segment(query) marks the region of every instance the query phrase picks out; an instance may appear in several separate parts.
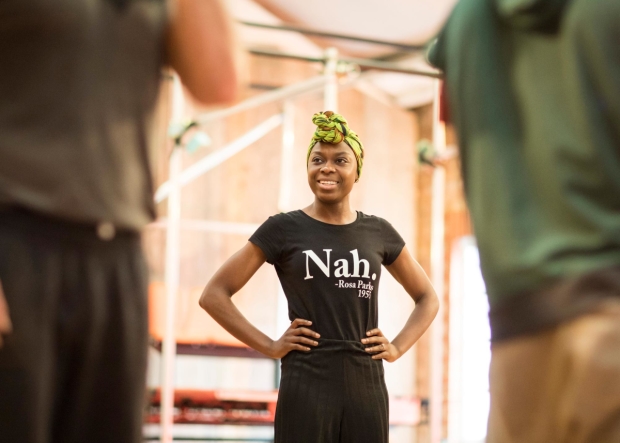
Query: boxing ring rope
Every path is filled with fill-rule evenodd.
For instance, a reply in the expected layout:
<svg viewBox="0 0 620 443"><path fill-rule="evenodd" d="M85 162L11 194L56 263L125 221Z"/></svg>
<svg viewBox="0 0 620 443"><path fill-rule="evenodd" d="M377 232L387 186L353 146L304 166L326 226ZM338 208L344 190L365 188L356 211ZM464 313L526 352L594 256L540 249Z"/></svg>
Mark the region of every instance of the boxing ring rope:
<svg viewBox="0 0 620 443"><path fill-rule="evenodd" d="M162 369L160 427L160 443L173 443L174 397L174 369L176 352L175 323L177 296L180 280L180 227L201 230L248 233L256 228L252 225L198 220L181 220L181 203L182 187L214 168L260 139L272 130L282 125L282 165L278 203L279 210L290 210L291 200L290 190L292 179L289 164L293 163L294 133L294 107L291 100L303 94L323 89L323 109L337 112L338 106L339 74L344 78L343 84L349 84L360 78L359 72L342 72L337 49L328 48L323 59L311 60L324 62L323 74L314 78L258 95L231 107L198 115L186 129L222 119L226 117L270 103L283 102L283 111L269 118L242 136L184 170L182 168L182 140L184 133L176 137L169 163L169 179L158 188L155 195L155 202L160 203L167 199L168 216L151 224L166 227L165 279L166 293L165 333L162 342ZM433 273L432 281L436 288L443 288L443 222L433 236L432 244L433 270L438 262L441 278L438 271ZM427 72L407 69L388 63L359 60L360 64L368 68L435 77L440 75L435 72ZM183 106L182 89L177 77L173 89L173 122L180 120ZM443 220L443 212L439 218L439 212L443 205L443 197L439 205L433 208L433 231L439 219ZM279 314L286 311L286 299L280 289L277 307ZM433 191L434 201L444 178L436 174L438 179L434 179ZM432 403L441 405L440 397L431 394ZM437 363L431 362L431 369L437 370ZM436 351L433 338L432 350ZM432 337L443 333L442 329ZM280 56L282 54L261 54Z"/></svg>

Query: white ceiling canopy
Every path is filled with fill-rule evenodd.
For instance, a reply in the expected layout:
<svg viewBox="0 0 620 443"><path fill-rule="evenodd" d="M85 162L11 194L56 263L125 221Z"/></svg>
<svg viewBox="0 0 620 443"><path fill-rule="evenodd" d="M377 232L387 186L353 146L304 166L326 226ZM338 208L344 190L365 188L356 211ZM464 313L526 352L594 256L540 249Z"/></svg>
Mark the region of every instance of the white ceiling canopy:
<svg viewBox="0 0 620 443"><path fill-rule="evenodd" d="M357 0L229 0L234 16L241 21L264 23L272 25L285 24L331 33L406 44L425 45L438 31L457 0L450 0ZM268 48L301 55L320 56L325 48L331 46L337 47L343 56L391 60L406 68L429 70L422 53L405 52L394 47L329 38L307 36L291 31L280 31L241 26L242 40L247 48ZM401 106L409 108L429 103L433 96L433 80L425 77L391 73L375 73L367 81L388 95Z"/></svg>
<svg viewBox="0 0 620 443"><path fill-rule="evenodd" d="M256 0L256 2L280 17L283 21L302 25L318 30L382 40L413 44L424 44L436 34L456 0L383 0L379 2L375 0ZM351 56L374 57L389 54L390 48L340 41L331 42L343 52Z"/></svg>

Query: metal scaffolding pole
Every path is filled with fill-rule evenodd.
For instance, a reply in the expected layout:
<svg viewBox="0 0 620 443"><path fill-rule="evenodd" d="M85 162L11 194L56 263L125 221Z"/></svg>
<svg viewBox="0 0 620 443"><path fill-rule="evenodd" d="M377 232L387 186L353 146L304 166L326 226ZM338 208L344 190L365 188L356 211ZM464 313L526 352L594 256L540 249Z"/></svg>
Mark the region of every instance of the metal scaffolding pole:
<svg viewBox="0 0 620 443"><path fill-rule="evenodd" d="M176 302L180 278L180 231L181 203L181 188L178 180L182 169L182 147L176 144L173 148L169 162L169 180L171 184L168 199L168 222L166 232L165 279L166 292L165 307L165 329L162 344L162 374L160 414L161 433L160 438L161 443L171 443L173 438L174 386L176 346L175 328ZM172 98L172 118L181 121L185 106L183 91L179 78L175 76L173 81Z"/></svg>
<svg viewBox="0 0 620 443"><path fill-rule="evenodd" d="M282 144L282 151L280 175L280 182L278 202L278 210L282 212L287 212L293 210L292 201L292 187L294 179L293 175L294 165L296 161L294 153L295 149L295 106L292 100L286 100L283 105ZM276 308L276 337L284 333L290 324L288 313L288 303L282 285L278 283L278 292ZM278 388L281 376L279 362L276 362L276 384L275 388Z"/></svg>
<svg viewBox="0 0 620 443"><path fill-rule="evenodd" d="M401 64L390 62L385 62L373 60L356 58L343 57L339 59L341 62L359 66L362 71L367 70L373 70L423 76L434 78L443 78L443 74L439 71L414 69L405 67ZM306 55L289 53L259 49L250 49L249 52L255 55L268 57L292 59L315 63L325 63L325 58Z"/></svg>
<svg viewBox="0 0 620 443"><path fill-rule="evenodd" d="M445 234L445 170L442 166L434 169L432 185L431 232L431 281L440 300L438 314L431 326L430 389L430 431L431 443L439 443L442 439L443 415L443 381L444 367L443 363L444 343L444 312L443 308L445 268L444 264L445 256L445 246L444 242ZM436 80L433 110L433 142L437 155L445 153L445 125L441 122L439 114L440 99L440 82Z"/></svg>
<svg viewBox="0 0 620 443"><path fill-rule="evenodd" d="M368 38L356 36L320 31L298 26L284 24L274 25L261 23L241 21L240 23L247 26L280 31L290 31L312 36L325 38L340 39L376 45L389 46L397 49L401 51L414 52L425 51L425 45L419 45L402 43Z"/></svg>
<svg viewBox="0 0 620 443"><path fill-rule="evenodd" d="M320 75L300 82L257 95L233 106L223 109L209 112L198 115L195 119L196 123L201 125L233 115L263 105L292 98L302 94L320 90L325 84L326 80L324 76Z"/></svg>
<svg viewBox="0 0 620 443"><path fill-rule="evenodd" d="M280 185L278 203L278 209L282 212L287 212L293 209L291 205L292 201L293 167L295 161L294 156L295 130L295 107L292 101L288 100L283 103L282 143L282 153L280 177Z"/></svg>
<svg viewBox="0 0 620 443"><path fill-rule="evenodd" d="M327 48L325 52L325 62L324 75L326 79L324 94L324 111L329 111L337 112L338 104L338 80L337 76L338 56L338 50L335 48Z"/></svg>
<svg viewBox="0 0 620 443"><path fill-rule="evenodd" d="M276 114L266 120L237 139L193 164L181 173L179 173L178 180L178 186L181 187L185 186L251 145L266 135L281 124L283 118L281 114ZM171 179L159 186L155 194L155 199L156 203L160 203L171 194L172 186L172 181Z"/></svg>

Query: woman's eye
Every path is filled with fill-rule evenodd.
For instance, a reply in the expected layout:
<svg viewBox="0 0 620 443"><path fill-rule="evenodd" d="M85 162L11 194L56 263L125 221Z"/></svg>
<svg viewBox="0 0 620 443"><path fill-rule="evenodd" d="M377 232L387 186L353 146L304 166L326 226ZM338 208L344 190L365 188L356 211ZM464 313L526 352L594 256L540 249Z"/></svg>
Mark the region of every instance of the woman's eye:
<svg viewBox="0 0 620 443"><path fill-rule="evenodd" d="M317 157L313 158L312 161L313 163L317 163L321 162L321 158Z"/></svg>
<svg viewBox="0 0 620 443"><path fill-rule="evenodd" d="M348 161L348 160L344 158L341 158L337 159L337 162L342 163L347 163Z"/></svg>

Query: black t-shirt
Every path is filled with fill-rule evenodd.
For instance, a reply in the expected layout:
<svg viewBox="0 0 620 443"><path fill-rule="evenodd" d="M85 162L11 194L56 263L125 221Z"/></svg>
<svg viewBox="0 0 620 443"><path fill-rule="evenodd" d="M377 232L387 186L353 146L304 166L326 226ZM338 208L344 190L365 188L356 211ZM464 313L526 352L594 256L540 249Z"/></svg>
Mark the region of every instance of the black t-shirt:
<svg viewBox="0 0 620 443"><path fill-rule="evenodd" d="M386 266L394 262L405 245L404 240L386 220L357 212L357 219L352 223L344 225L335 225L322 222L311 217L300 210L273 216L260 226L249 240L263 251L269 263L274 265L288 302L290 319L303 318L313 322L312 329L320 333L322 338L359 341L368 330L378 326L378 314L377 299L382 264Z"/></svg>

